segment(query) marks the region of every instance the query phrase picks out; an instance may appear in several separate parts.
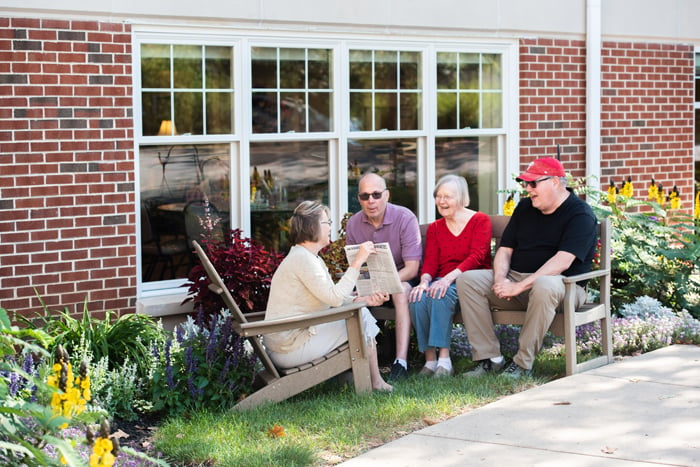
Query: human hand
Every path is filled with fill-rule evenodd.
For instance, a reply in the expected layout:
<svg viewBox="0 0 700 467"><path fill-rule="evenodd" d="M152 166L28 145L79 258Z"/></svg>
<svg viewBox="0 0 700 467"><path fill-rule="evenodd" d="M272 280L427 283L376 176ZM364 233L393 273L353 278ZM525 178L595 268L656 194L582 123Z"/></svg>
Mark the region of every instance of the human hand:
<svg viewBox="0 0 700 467"><path fill-rule="evenodd" d="M376 292L369 296L362 297L358 300L364 301L368 306L377 306L381 305L389 299L390 295L382 292Z"/></svg>
<svg viewBox="0 0 700 467"><path fill-rule="evenodd" d="M450 280L442 278L433 282L428 289L428 293L431 298L436 299L440 299L444 297L451 284Z"/></svg>
<svg viewBox="0 0 700 467"><path fill-rule="evenodd" d="M412 288L409 293L409 302L413 303L418 302L422 299L422 294L428 290L428 286L425 282L421 282L420 284Z"/></svg>
<svg viewBox="0 0 700 467"><path fill-rule="evenodd" d="M518 282L513 282L507 279L499 282L494 283L492 289L495 295L499 298L509 300L513 297L517 296L522 292L521 288L521 284Z"/></svg>
<svg viewBox="0 0 700 467"><path fill-rule="evenodd" d="M368 258L370 254L374 254L376 251L374 245L374 243L370 241L367 241L360 244L355 257L355 261L353 263L358 262L360 267L364 263L365 263Z"/></svg>

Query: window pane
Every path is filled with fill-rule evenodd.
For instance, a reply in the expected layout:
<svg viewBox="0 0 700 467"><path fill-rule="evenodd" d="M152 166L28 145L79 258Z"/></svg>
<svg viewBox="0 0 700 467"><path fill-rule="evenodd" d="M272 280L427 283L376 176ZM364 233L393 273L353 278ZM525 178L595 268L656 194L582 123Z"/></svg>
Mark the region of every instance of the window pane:
<svg viewBox="0 0 700 467"><path fill-rule="evenodd" d="M499 209L497 197L497 159L497 137L469 137L467 138L436 138L435 145L435 172L436 180L447 174L455 174L463 176L468 182L470 198L470 208L490 214L496 214Z"/></svg>
<svg viewBox="0 0 700 467"><path fill-rule="evenodd" d="M372 122L372 94L368 92L364 93L356 92L350 92L350 120L351 130L358 131L370 131L373 129Z"/></svg>
<svg viewBox="0 0 700 467"><path fill-rule="evenodd" d="M174 84L175 88L203 88L202 73L202 46L176 45L173 48L174 60L173 58Z"/></svg>
<svg viewBox="0 0 700 467"><path fill-rule="evenodd" d="M332 106L330 98L331 94L326 92L320 92L316 93L309 93L309 131L314 132L324 132L332 130Z"/></svg>
<svg viewBox="0 0 700 467"><path fill-rule="evenodd" d="M394 93L375 93L375 126L374 130L397 130L397 95Z"/></svg>
<svg viewBox="0 0 700 467"><path fill-rule="evenodd" d="M159 131L161 127L161 122L166 121L171 121L170 92L142 92L142 131L144 136L154 136L159 135ZM160 135L163 136L170 136L170 134Z"/></svg>
<svg viewBox="0 0 700 467"><path fill-rule="evenodd" d="M459 89L479 89L479 54L460 54L459 77Z"/></svg>
<svg viewBox="0 0 700 467"><path fill-rule="evenodd" d="M174 95L175 123L178 132L181 134L203 135L203 96L201 92L176 92Z"/></svg>
<svg viewBox="0 0 700 467"><path fill-rule="evenodd" d="M416 52L400 52L400 89L420 89L420 54Z"/></svg>
<svg viewBox="0 0 700 467"><path fill-rule="evenodd" d="M350 212L358 212L360 208L357 198L358 190L357 184L359 175L371 172L377 173L383 176L391 193L391 202L406 207L417 214L416 169L417 165L416 148L416 141L412 139L400 139L396 140L354 140L348 144L348 160L351 167L348 173L348 206Z"/></svg>
<svg viewBox="0 0 700 467"><path fill-rule="evenodd" d="M303 200L316 200L328 205L328 183L329 177L328 142L322 142L268 143L251 144L250 155L252 180L251 181L251 217L252 237L274 250L286 252L289 248L286 236L287 222L296 206Z"/></svg>
<svg viewBox="0 0 700 467"><path fill-rule="evenodd" d="M400 93L400 130L414 130L419 129L418 122L419 122L420 102L420 95L417 93L404 93Z"/></svg>
<svg viewBox="0 0 700 467"><path fill-rule="evenodd" d="M232 49L229 47L216 47L208 46L205 48L206 54L205 69L206 75L206 87L209 89L233 89L233 64Z"/></svg>
<svg viewBox="0 0 700 467"><path fill-rule="evenodd" d="M443 53L437 53L437 79L438 89L457 89L457 53Z"/></svg>
<svg viewBox="0 0 700 467"><path fill-rule="evenodd" d="M484 128L502 128L502 93L484 93L482 96L483 100L482 119Z"/></svg>
<svg viewBox="0 0 700 467"><path fill-rule="evenodd" d="M375 51L375 89L397 89L397 52L391 51Z"/></svg>
<svg viewBox="0 0 700 467"><path fill-rule="evenodd" d="M438 125L438 129L454 129L458 128L457 123L457 92L441 92L437 94Z"/></svg>
<svg viewBox="0 0 700 467"><path fill-rule="evenodd" d="M143 44L141 47L141 88L170 88L170 46L158 44Z"/></svg>
<svg viewBox="0 0 700 467"><path fill-rule="evenodd" d="M308 49L308 70L308 89L331 89L331 70L332 68L331 55L329 50L319 49Z"/></svg>
<svg viewBox="0 0 700 467"><path fill-rule="evenodd" d="M305 49L280 49L279 56L280 54L280 88L285 89L304 89L306 85L305 53Z"/></svg>
<svg viewBox="0 0 700 467"><path fill-rule="evenodd" d="M479 93L460 93L459 96L460 109L459 128L480 128L479 123Z"/></svg>
<svg viewBox="0 0 700 467"><path fill-rule="evenodd" d="M233 128L232 114L233 104L233 94L221 92L208 92L206 95L206 116L207 134L229 134L234 133Z"/></svg>
<svg viewBox="0 0 700 467"><path fill-rule="evenodd" d="M220 232L229 227L230 211L229 193L230 155L227 145L191 145L169 146L142 146L139 152L141 205L141 230L143 277L144 282L181 278L185 278L194 263L187 239L201 239L202 231L198 219L186 220L195 211L190 207L205 199L210 203L209 214L214 223L214 232ZM163 252L158 256L158 247ZM202 218L203 211L197 211Z"/></svg>
<svg viewBox="0 0 700 467"><path fill-rule="evenodd" d="M282 92L280 96L281 98L280 113L281 119L281 132L306 132L306 115L305 94L302 92Z"/></svg>
<svg viewBox="0 0 700 467"><path fill-rule="evenodd" d="M266 48L254 47L251 51L251 65L252 87L255 88L272 89L277 88L277 49L273 48Z"/></svg>
<svg viewBox="0 0 700 467"><path fill-rule="evenodd" d="M350 62L349 65L350 89L372 89L373 84L372 63L372 51L356 50L351 50L349 58Z"/></svg>
<svg viewBox="0 0 700 467"><path fill-rule="evenodd" d="M482 57L483 62L482 67L482 89L501 89L501 64L500 55L494 54L483 54Z"/></svg>
<svg viewBox="0 0 700 467"><path fill-rule="evenodd" d="M254 92L252 95L252 127L254 133L273 133L278 132L278 126L277 93L273 92Z"/></svg>

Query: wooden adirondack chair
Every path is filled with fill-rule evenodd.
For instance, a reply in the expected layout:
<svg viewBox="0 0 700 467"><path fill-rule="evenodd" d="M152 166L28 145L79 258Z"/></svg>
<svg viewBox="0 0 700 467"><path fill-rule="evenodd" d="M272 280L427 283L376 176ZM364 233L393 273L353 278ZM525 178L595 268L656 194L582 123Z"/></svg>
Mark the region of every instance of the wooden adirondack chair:
<svg viewBox="0 0 700 467"><path fill-rule="evenodd" d="M274 320L263 320L264 312L243 315L233 297L202 248L194 239L192 244L210 280L209 289L221 297L228 308L234 321L234 328L238 334L249 341L255 353L262 363L263 368L256 376L255 391L236 404L234 408L239 410L249 409L265 402L279 402L299 393L341 373L352 370L354 386L357 393L371 392L371 386L368 355L365 350L360 308L367 305L361 301L311 314L306 314ZM344 319L347 326L348 342L321 358L297 367L285 369L276 368L266 352L260 336L270 333L306 327ZM259 319L256 321L249 321L246 316Z"/></svg>

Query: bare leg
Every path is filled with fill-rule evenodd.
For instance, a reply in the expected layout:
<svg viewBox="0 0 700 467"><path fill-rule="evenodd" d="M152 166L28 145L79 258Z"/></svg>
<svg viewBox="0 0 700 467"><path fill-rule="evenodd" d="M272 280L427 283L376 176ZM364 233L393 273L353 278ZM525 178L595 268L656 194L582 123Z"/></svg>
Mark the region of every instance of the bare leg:
<svg viewBox="0 0 700 467"><path fill-rule="evenodd" d="M392 295L392 299L395 309L395 324L396 346L396 358L399 359L407 360L407 356L409 344L411 324L408 303L408 296L412 287L407 282L403 282L404 294L396 294Z"/></svg>
<svg viewBox="0 0 700 467"><path fill-rule="evenodd" d="M377 354L376 345L373 341L372 344L367 346L369 365L370 363L370 374L371 382L373 390L388 391L392 391L394 387L385 382L382 377L379 370Z"/></svg>
<svg viewBox="0 0 700 467"><path fill-rule="evenodd" d="M426 362L432 361L436 361L437 359L436 353L434 348L428 348L424 353Z"/></svg>

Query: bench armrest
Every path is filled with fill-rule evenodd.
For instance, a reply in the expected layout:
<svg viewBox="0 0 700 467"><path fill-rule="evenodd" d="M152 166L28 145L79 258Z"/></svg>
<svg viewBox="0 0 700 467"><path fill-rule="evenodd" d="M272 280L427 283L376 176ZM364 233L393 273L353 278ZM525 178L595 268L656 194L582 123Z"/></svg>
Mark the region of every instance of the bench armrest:
<svg viewBox="0 0 700 467"><path fill-rule="evenodd" d="M610 269L598 269L600 270L595 270L580 274L572 276L564 277L562 281L566 284L579 282L579 281L592 279L598 277L602 277L610 274Z"/></svg>
<svg viewBox="0 0 700 467"><path fill-rule="evenodd" d="M319 324L341 320L350 318L357 314L360 308L366 306L366 302L352 302L352 303L309 314L302 314L271 320L265 320L245 323L235 326L237 331L242 337L247 337L289 330L303 328Z"/></svg>

